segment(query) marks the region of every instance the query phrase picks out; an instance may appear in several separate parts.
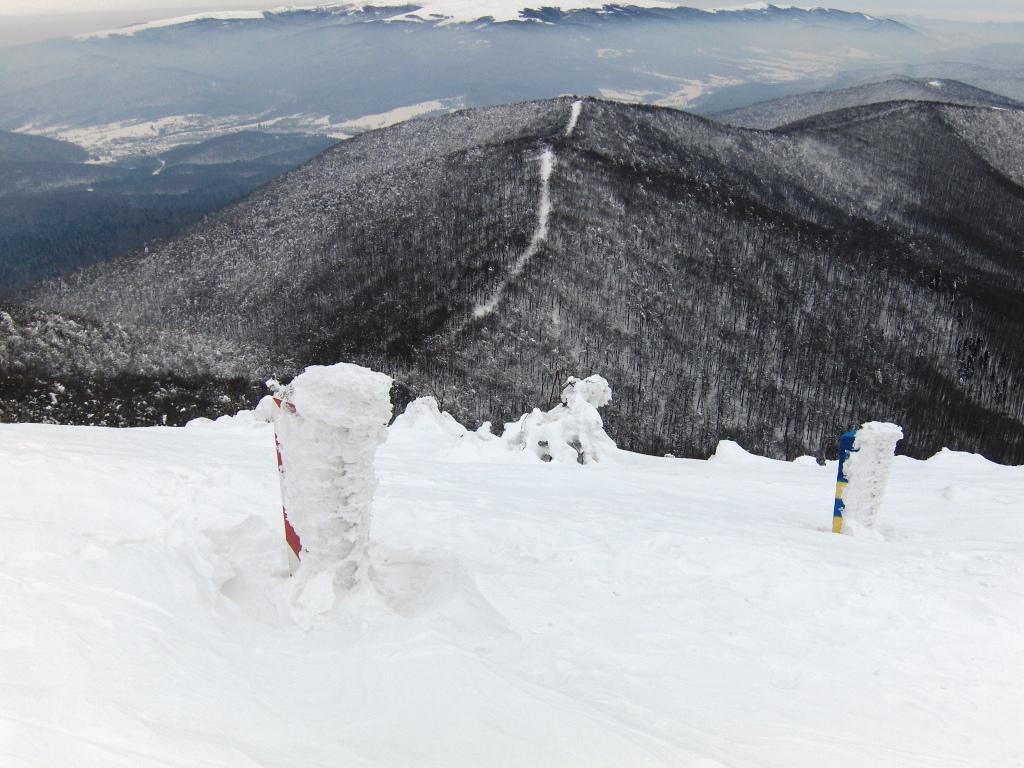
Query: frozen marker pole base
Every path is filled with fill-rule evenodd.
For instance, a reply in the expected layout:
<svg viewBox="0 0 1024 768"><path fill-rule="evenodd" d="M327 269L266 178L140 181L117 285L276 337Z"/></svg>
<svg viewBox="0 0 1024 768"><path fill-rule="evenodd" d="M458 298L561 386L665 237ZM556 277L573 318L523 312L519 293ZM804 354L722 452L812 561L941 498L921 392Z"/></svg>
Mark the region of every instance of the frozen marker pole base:
<svg viewBox="0 0 1024 768"><path fill-rule="evenodd" d="M290 573L294 574L300 564L302 547L300 538L288 517L285 493L285 472L280 441L275 423L275 446L282 502L282 511L289 567ZM296 410L294 405L283 398L274 396L273 401L278 408L294 414Z"/></svg>
<svg viewBox="0 0 1024 768"><path fill-rule="evenodd" d="M848 487L848 481L846 473L846 465L854 448L856 436L856 430L841 434L839 442L839 461L833 515L832 532L837 533L842 533L844 521L846 491Z"/></svg>

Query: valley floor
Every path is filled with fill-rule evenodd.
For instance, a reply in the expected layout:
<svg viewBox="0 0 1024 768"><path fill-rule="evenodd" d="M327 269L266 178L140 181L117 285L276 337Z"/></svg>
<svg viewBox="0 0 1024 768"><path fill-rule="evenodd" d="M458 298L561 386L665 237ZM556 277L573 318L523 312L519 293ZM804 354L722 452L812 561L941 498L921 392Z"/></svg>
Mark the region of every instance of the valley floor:
<svg viewBox="0 0 1024 768"><path fill-rule="evenodd" d="M947 451L926 462L898 458L882 515L880 541L830 534L835 468L755 458L726 443L709 462L620 454L616 463L591 466L547 465L429 421L399 420L378 459L380 481L372 533L375 583L305 631L291 619L272 433L246 415L197 426L124 430L0 424L0 765L20 766L261 766L532 766L779 766L1018 766L1024 754L1024 471Z"/></svg>

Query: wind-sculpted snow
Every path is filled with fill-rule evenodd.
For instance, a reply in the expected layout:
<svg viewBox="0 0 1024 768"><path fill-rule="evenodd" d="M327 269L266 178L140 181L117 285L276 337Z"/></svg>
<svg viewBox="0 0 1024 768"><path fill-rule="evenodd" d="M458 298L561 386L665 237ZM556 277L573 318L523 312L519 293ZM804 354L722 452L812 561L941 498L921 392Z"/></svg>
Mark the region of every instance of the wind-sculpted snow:
<svg viewBox="0 0 1024 768"><path fill-rule="evenodd" d="M970 108L970 131L952 106L903 102L853 108L769 132L733 128L675 111L585 99L570 132L577 99L563 98L414 121L347 141L178 238L135 259L97 268L39 293L38 301L61 312L230 342L256 351L261 370L287 375L308 364L352 361L392 375L398 403L429 394L463 422L504 424L535 408L553 409L566 376L598 372L616 384L616 398L601 415L606 432L621 448L709 456L721 439L734 439L764 455L833 454L837 435L856 423L881 419L905 426L904 451L921 456L948 444L1009 462L1024 459L1024 264L1024 194L993 159L1021 125L997 110Z"/></svg>
<svg viewBox="0 0 1024 768"><path fill-rule="evenodd" d="M836 465L774 461L722 447L711 462L617 453L615 464L551 464L461 430L429 407L398 417L376 456L379 489L373 500L369 587L302 627L292 617L272 428L245 413L183 428L115 429L0 424L0 607L0 765L79 768L317 766L486 768L490 766L622 767L756 766L760 768L1013 766L1024 748L1024 666L1024 596L1019 586L1024 549L1024 471L947 450L924 462L897 456L878 524L884 542L830 533Z"/></svg>
<svg viewBox="0 0 1024 768"><path fill-rule="evenodd" d="M501 438L512 448L532 454L546 462L563 462L589 464L611 460L617 451L616 443L606 434L598 409L609 404L612 399L611 389L604 377L594 374L584 379L569 377L561 394L561 404L547 412L535 409L515 423L507 425Z"/></svg>

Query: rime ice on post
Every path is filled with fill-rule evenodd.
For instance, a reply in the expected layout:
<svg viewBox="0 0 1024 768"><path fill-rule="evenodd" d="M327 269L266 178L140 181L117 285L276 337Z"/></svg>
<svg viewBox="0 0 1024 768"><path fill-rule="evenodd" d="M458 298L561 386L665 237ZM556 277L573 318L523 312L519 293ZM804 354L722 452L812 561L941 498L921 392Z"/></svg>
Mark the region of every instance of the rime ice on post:
<svg viewBox="0 0 1024 768"><path fill-rule="evenodd" d="M351 589L364 578L368 565L367 550L372 499L376 484L373 461L376 448L385 441L391 412L390 392L392 381L388 376L355 365L341 364L329 366L310 366L290 383L286 397L292 408L281 408L275 422L286 474L285 495L288 517L302 541L301 564L297 571L293 600L297 609L308 615L324 612L332 608L337 592Z"/></svg>
<svg viewBox="0 0 1024 768"><path fill-rule="evenodd" d="M852 452L846 463L846 475L848 482L844 498L845 505L843 530L853 533L873 529L883 500L894 455L896 445L903 437L902 429L895 424L878 422L867 422L857 430Z"/></svg>

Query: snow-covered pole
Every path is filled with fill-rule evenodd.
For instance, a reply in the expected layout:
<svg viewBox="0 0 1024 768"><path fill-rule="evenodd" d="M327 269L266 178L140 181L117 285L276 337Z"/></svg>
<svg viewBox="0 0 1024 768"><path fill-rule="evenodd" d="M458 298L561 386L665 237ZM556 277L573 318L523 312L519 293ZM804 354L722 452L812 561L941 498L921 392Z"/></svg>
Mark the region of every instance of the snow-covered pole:
<svg viewBox="0 0 1024 768"><path fill-rule="evenodd" d="M298 552L289 544L289 548L302 561L295 572L294 602L304 616L329 610L338 592L351 589L362 581L368 568L367 550L372 500L376 484L373 454L385 439L392 410L390 396L392 381L388 376L354 365L344 363L330 366L311 366L275 395L281 406L274 415L288 525L293 526Z"/></svg>
<svg viewBox="0 0 1024 768"><path fill-rule="evenodd" d="M290 572L294 574L300 564L302 547L301 540L290 521L287 510L287 502L285 494L285 472L280 440L275 423L274 434L277 464L282 504L282 510L285 538ZM295 406L286 399L286 392L282 390L279 397L275 395L272 399L276 408L285 410L295 413Z"/></svg>
<svg viewBox="0 0 1024 768"><path fill-rule="evenodd" d="M837 506L842 502L838 531L854 533L873 530L878 516L885 493L897 443L903 438L902 428L894 424L879 422L866 422L854 434L852 445L845 460L841 455L839 481L847 483L842 491L842 499L837 499ZM837 498L840 492L837 485Z"/></svg>

